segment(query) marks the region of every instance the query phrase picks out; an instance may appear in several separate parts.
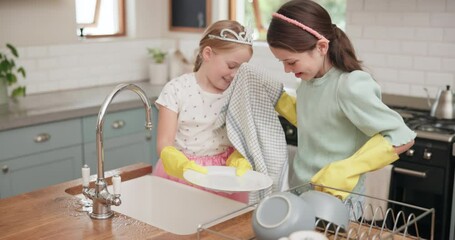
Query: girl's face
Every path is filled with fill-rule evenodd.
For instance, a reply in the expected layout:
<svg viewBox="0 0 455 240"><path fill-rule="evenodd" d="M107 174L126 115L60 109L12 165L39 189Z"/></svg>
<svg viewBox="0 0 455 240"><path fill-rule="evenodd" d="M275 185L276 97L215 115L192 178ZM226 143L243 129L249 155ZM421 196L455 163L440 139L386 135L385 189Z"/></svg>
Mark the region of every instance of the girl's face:
<svg viewBox="0 0 455 240"><path fill-rule="evenodd" d="M207 46L202 52L204 60L200 70L204 71L203 72L202 79L198 79L203 88L209 92L220 93L224 92L230 85L237 71L241 64L249 61L252 57L251 50L249 46L241 46L231 50L217 51Z"/></svg>
<svg viewBox="0 0 455 240"><path fill-rule="evenodd" d="M324 69L325 53L326 51L318 47L301 53L298 53L279 48L270 47L271 51L276 58L283 63L285 72L290 74L290 72L294 73L295 77L304 80L310 80L314 78L322 77L326 72Z"/></svg>

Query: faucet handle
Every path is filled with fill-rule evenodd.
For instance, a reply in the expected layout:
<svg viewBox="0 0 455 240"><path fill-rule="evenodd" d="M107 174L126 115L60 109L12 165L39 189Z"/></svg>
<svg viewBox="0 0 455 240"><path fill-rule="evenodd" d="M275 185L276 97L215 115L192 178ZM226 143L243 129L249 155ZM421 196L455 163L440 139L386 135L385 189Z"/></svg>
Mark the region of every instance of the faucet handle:
<svg viewBox="0 0 455 240"><path fill-rule="evenodd" d="M113 188L114 189L113 192L115 195L120 195L121 189L121 177L118 175L114 175L112 178Z"/></svg>
<svg viewBox="0 0 455 240"><path fill-rule="evenodd" d="M82 186L85 187L89 187L90 175L90 169L86 163L82 168Z"/></svg>

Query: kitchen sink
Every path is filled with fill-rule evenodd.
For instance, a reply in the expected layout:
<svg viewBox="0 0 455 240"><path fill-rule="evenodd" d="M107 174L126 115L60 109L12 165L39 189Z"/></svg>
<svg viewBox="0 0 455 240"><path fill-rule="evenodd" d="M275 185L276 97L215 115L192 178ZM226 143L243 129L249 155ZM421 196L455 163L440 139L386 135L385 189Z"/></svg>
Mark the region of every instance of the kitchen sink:
<svg viewBox="0 0 455 240"><path fill-rule="evenodd" d="M192 187L148 174L140 177L125 181L121 183L121 200L122 202L120 206L111 206L113 210L171 233L179 235L186 235L196 233L200 224L204 224L210 222L211 226L235 217L247 211L239 211L238 214L230 214L246 206L246 204L223 197ZM229 219L221 219L214 221L219 218L229 214ZM108 186L109 192L113 192L112 186ZM77 197L84 198L83 194L78 194ZM206 225L203 227L210 227L210 225Z"/></svg>

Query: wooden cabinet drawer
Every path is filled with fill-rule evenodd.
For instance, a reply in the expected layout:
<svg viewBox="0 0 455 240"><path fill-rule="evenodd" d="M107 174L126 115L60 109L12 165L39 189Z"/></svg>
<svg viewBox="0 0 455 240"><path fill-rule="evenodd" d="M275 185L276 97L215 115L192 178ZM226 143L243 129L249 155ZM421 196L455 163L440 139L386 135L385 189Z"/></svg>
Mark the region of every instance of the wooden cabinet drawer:
<svg viewBox="0 0 455 240"><path fill-rule="evenodd" d="M104 117L103 135L103 139L108 139L113 137L117 137L127 135L133 133L142 132L146 133L145 122L145 110L142 108L137 108L137 109L108 113ZM86 144L86 142L91 142L96 141L96 124L98 116L94 115L92 116L84 117L82 121L83 129L83 140Z"/></svg>
<svg viewBox="0 0 455 240"><path fill-rule="evenodd" d="M80 119L71 119L73 120L62 121L43 124L21 128L8 130L0 132L0 159L5 159L32 154L53 149L74 145L82 143L82 132Z"/></svg>

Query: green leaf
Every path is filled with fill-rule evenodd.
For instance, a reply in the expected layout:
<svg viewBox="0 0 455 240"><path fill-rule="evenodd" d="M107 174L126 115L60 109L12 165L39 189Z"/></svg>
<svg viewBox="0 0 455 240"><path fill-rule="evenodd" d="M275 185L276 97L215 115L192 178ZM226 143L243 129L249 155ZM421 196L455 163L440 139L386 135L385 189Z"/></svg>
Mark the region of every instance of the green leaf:
<svg viewBox="0 0 455 240"><path fill-rule="evenodd" d="M14 46L8 43L6 45L10 50L11 52L16 58L19 57L18 52Z"/></svg>
<svg viewBox="0 0 455 240"><path fill-rule="evenodd" d="M5 81L8 87L15 85L18 81L18 75L22 75L25 79L26 75L25 69L21 66L17 66L15 61L19 55L17 49L11 44L7 43L6 46L11 52L12 56L9 58L10 55L3 52L0 53L0 81ZM21 96L25 96L25 92L26 86L19 86L14 88L12 92L12 97Z"/></svg>
<svg viewBox="0 0 455 240"><path fill-rule="evenodd" d="M17 70L20 74L21 72L21 74L25 79L26 77L26 72L24 68L22 67L21 67Z"/></svg>
<svg viewBox="0 0 455 240"><path fill-rule="evenodd" d="M7 73L6 76L7 81L8 85L9 86L10 86L15 83L17 82L17 78L16 75L15 75L11 73Z"/></svg>
<svg viewBox="0 0 455 240"><path fill-rule="evenodd" d="M18 87L13 90L11 96L13 98L19 97L22 96L22 97L26 96L26 89L23 85L22 87Z"/></svg>

